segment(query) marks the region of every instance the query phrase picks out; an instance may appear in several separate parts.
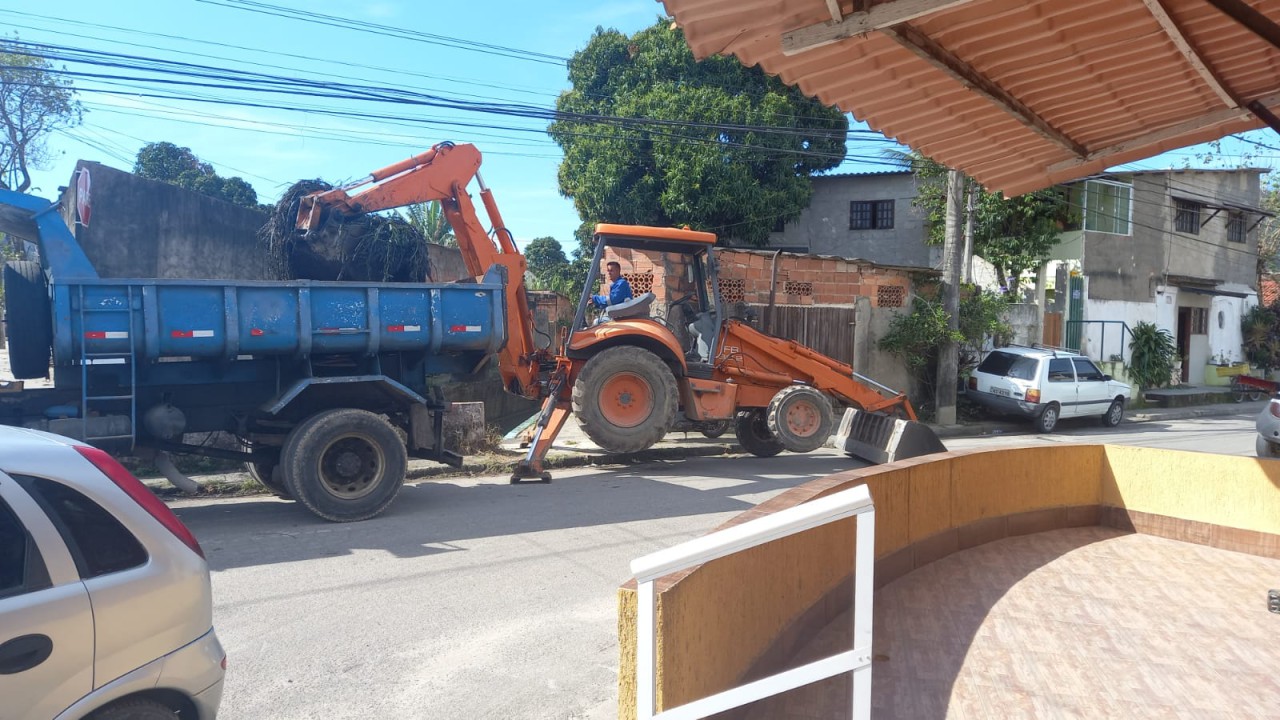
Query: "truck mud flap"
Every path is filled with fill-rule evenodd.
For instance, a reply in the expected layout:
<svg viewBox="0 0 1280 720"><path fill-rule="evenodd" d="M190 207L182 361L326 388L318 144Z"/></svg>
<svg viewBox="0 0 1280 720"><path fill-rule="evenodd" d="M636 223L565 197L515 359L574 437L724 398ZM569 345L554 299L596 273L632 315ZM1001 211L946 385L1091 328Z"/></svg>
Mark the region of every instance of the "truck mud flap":
<svg viewBox="0 0 1280 720"><path fill-rule="evenodd" d="M833 446L851 456L877 464L946 451L945 447L930 427L922 423L893 417L879 413L847 409L838 430L833 439Z"/></svg>

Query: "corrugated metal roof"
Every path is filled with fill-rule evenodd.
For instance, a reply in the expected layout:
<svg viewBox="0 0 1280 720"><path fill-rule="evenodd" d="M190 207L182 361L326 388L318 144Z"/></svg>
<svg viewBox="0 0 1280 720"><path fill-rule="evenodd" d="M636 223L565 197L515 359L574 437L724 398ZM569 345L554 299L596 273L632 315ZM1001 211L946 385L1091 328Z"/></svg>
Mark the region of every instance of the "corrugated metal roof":
<svg viewBox="0 0 1280 720"><path fill-rule="evenodd" d="M660 0L682 28L696 57L727 53L772 74L943 164L963 170L989 189L1018 194L1177 148L1265 125L1243 106L1254 100L1274 109L1280 107L1280 48L1208 3L1222 0L893 0L870 4L868 11L854 14L851 0ZM1280 17L1280 0L1252 0L1247 4L1271 22ZM829 6L837 3L842 20L836 24ZM831 41L836 34L861 33Z"/></svg>

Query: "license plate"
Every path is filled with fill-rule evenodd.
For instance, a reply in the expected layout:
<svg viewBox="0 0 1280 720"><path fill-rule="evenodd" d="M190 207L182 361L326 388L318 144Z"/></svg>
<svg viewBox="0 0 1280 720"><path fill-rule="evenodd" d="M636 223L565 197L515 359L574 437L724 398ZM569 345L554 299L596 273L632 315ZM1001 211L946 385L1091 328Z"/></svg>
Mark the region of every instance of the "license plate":
<svg viewBox="0 0 1280 720"><path fill-rule="evenodd" d="M1009 390L997 387L991 387L989 391L995 395L1006 397L1010 397L1010 392Z"/></svg>

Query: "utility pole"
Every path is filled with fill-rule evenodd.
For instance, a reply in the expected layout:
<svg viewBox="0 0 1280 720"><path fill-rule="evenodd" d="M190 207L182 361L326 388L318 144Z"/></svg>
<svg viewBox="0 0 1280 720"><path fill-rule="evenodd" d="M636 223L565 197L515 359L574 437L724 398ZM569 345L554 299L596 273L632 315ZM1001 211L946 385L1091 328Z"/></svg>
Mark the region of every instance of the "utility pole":
<svg viewBox="0 0 1280 720"><path fill-rule="evenodd" d="M957 170L950 170L948 176L943 261L943 307L948 316L948 326L951 331L958 330L959 296L964 246L960 237L965 176ZM940 348L936 381L936 422L945 425L956 424L956 388L958 377L958 346L953 342L947 342Z"/></svg>
<svg viewBox="0 0 1280 720"><path fill-rule="evenodd" d="M965 219L963 261L961 279L961 283L973 283L974 228L978 188L976 182L967 182L966 214Z"/></svg>

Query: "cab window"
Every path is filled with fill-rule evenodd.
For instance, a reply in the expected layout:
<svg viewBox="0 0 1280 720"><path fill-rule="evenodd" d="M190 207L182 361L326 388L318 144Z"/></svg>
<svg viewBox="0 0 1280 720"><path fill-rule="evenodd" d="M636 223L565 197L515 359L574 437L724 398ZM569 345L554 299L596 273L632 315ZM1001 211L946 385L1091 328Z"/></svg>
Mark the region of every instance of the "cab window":
<svg viewBox="0 0 1280 720"><path fill-rule="evenodd" d="M1075 382L1075 375L1071 360L1064 358L1054 358L1049 361L1048 378L1048 382Z"/></svg>
<svg viewBox="0 0 1280 720"><path fill-rule="evenodd" d="M1076 374L1081 382L1098 382L1104 380L1104 375L1088 358L1073 358Z"/></svg>
<svg viewBox="0 0 1280 720"><path fill-rule="evenodd" d="M979 364L977 371L991 375L1024 380L1035 380L1038 362L1033 358L1011 353L999 351L993 351Z"/></svg>

